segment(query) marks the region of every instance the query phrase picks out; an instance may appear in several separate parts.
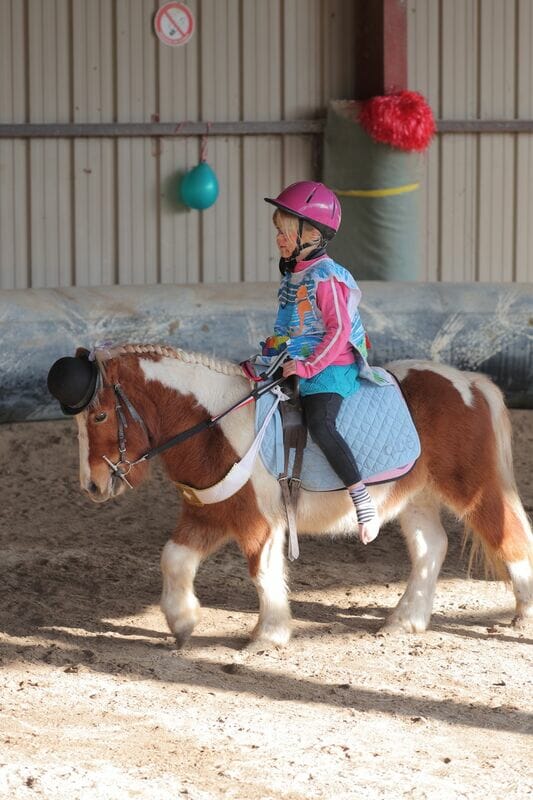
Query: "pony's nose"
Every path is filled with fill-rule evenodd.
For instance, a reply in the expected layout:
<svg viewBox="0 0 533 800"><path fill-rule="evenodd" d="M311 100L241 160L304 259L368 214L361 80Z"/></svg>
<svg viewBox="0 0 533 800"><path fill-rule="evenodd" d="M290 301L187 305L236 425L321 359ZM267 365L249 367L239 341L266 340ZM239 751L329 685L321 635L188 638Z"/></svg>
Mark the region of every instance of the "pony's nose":
<svg viewBox="0 0 533 800"><path fill-rule="evenodd" d="M91 479L85 486L85 490L90 498L93 502L100 503L105 501L109 498L109 494L107 491L103 490Z"/></svg>

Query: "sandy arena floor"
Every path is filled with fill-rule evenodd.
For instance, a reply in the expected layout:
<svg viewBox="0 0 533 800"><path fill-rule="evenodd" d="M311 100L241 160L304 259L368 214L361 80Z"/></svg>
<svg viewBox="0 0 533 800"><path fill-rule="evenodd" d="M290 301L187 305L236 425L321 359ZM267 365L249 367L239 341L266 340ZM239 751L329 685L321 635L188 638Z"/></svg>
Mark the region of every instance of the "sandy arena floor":
<svg viewBox="0 0 533 800"><path fill-rule="evenodd" d="M269 649L247 656L240 651L256 617L257 599L240 554L230 546L201 567L196 586L205 613L188 649L176 651L158 607L160 550L174 527L178 499L157 468L150 484L114 503L96 507L78 491L76 431L72 421L0 425L1 500L0 589L0 798L88 799L237 798L247 800L330 798L524 799L532 795L532 630L515 631L508 626L514 599L502 584L465 576L466 558L461 555L460 526L449 521L450 547L439 584L431 630L425 635L385 637L377 633L385 614L402 593L409 563L397 527L387 526L374 544L365 549L352 539L302 538L300 559L290 569L295 638L286 650ZM512 411L517 481L529 515L533 509L533 411Z"/></svg>

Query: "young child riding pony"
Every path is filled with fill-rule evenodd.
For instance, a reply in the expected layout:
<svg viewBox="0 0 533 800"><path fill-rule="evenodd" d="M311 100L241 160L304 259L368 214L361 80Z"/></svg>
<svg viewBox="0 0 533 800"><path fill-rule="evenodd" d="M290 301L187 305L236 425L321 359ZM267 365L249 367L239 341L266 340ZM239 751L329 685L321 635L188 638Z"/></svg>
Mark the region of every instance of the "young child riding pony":
<svg viewBox="0 0 533 800"><path fill-rule="evenodd" d="M375 539L379 531L379 522L374 504L363 481L351 450L336 428L336 419L343 400L359 389L359 376L372 380L372 373L367 361L366 335L357 309L361 293L351 274L326 254L327 245L339 229L341 218L340 205L335 193L319 182L301 181L288 186L277 198L264 198L277 208L272 218L277 231L276 241L280 254L281 285L278 294L279 306L273 335L264 344L263 353L271 355L283 348L287 349L289 357L283 364L283 376L297 375L300 379L299 391L309 433L346 487L353 501L357 514L360 539L365 545Z"/></svg>

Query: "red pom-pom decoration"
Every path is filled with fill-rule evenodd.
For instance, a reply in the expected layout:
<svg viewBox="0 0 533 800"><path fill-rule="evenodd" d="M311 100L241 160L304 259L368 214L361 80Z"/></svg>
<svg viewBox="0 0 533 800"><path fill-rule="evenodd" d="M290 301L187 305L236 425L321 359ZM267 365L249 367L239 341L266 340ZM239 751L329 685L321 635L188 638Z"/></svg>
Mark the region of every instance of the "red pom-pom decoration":
<svg viewBox="0 0 533 800"><path fill-rule="evenodd" d="M377 96L362 102L359 114L359 122L363 128L374 140L405 151L416 151L421 152L427 149L436 131L436 127L433 112L423 96L417 92L404 90L384 96Z"/></svg>

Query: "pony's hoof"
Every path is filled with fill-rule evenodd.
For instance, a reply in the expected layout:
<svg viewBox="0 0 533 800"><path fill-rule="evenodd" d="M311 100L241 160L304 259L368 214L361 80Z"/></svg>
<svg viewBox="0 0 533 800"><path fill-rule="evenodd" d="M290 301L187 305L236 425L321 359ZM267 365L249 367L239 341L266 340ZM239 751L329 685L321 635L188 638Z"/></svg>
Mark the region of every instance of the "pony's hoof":
<svg viewBox="0 0 533 800"><path fill-rule="evenodd" d="M517 614L511 621L511 627L516 630L525 630L526 628L533 627L533 618L530 616L521 614Z"/></svg>
<svg viewBox="0 0 533 800"><path fill-rule="evenodd" d="M379 630L379 634L390 635L397 635L407 633L424 633L427 629L427 624L421 620L417 621L404 619L393 618L386 621Z"/></svg>
<svg viewBox="0 0 533 800"><path fill-rule="evenodd" d="M291 628L287 626L270 627L268 626L260 627L258 624L254 629L251 635L251 640L247 647L249 651L254 652L271 647L283 647L287 645L291 637Z"/></svg>
<svg viewBox="0 0 533 800"><path fill-rule="evenodd" d="M379 634L388 635L395 635L405 633L406 629L402 623L398 621L388 621L381 626L378 631Z"/></svg>
<svg viewBox="0 0 533 800"><path fill-rule="evenodd" d="M199 620L200 616L200 605L196 597L191 597L186 606L176 604L174 605L168 601L161 604L161 608L165 616L170 633L174 636L178 648L182 648L186 643Z"/></svg>
<svg viewBox="0 0 533 800"><path fill-rule="evenodd" d="M240 652L243 658L257 654L261 654L265 652L277 649L277 646L268 641L259 639L252 639L245 643L245 644Z"/></svg>
<svg viewBox="0 0 533 800"><path fill-rule="evenodd" d="M184 648L188 642L195 626L191 625L178 631L173 631L173 633L177 648L180 649Z"/></svg>

